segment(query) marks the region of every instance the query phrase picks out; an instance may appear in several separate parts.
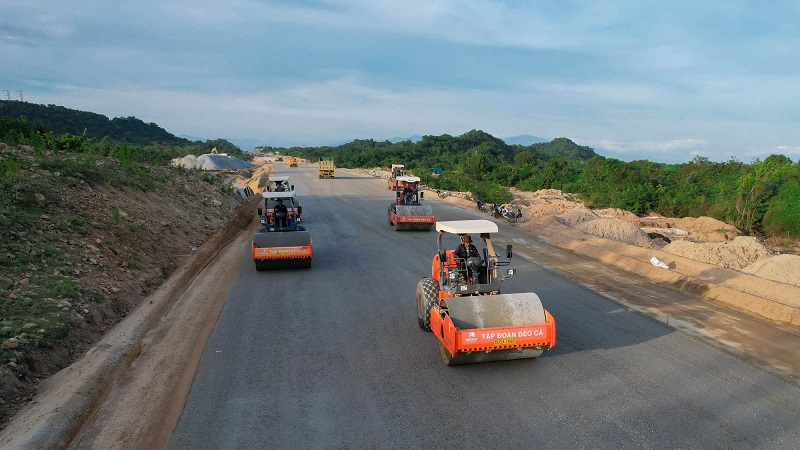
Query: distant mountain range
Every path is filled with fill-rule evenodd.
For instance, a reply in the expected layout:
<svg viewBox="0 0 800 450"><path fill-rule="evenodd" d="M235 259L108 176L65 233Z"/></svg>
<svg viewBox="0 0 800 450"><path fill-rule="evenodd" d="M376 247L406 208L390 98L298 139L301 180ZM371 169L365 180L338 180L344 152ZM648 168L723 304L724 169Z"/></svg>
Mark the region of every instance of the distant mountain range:
<svg viewBox="0 0 800 450"><path fill-rule="evenodd" d="M516 145L529 146L533 144L540 143L549 142L549 140L541 137L525 134L527 135L520 135L509 137L503 138L504 142L509 145Z"/></svg>
<svg viewBox="0 0 800 450"><path fill-rule="evenodd" d="M518 145L527 146L538 143L550 142L549 140L541 137L525 134L527 135L519 135L501 139L508 145ZM394 143L409 141L413 143L419 142L423 137L419 135L415 135L408 137L396 137L388 139L389 142Z"/></svg>
<svg viewBox="0 0 800 450"><path fill-rule="evenodd" d="M186 135L175 136L154 123L147 123L135 117L115 118L111 119L101 114L76 110L56 105L43 105L13 100L0 100L0 117L18 118L23 115L35 124L40 124L44 129L51 130L57 137L64 134L83 135L100 140L106 138L118 142L125 142L138 145L149 145L154 143L179 146L197 142L206 142L208 138ZM549 142L544 138L527 134L503 138L502 141L509 145L529 146ZM261 140L246 138L225 138L226 141L245 151L251 151L256 147L263 144ZM393 144L408 141L416 144L424 138L420 134L407 137L394 137L387 140Z"/></svg>
<svg viewBox="0 0 800 450"><path fill-rule="evenodd" d="M418 135L414 135L412 136L403 138L397 137L392 138L388 139L389 142L394 143L409 141L413 143L415 143L421 140L422 136Z"/></svg>

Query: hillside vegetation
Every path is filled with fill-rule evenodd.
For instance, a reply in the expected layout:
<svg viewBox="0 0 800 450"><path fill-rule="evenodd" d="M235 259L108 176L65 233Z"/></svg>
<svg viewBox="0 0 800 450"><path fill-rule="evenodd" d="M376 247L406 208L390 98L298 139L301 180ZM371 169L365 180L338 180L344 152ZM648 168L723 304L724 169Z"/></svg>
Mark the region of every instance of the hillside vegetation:
<svg viewBox="0 0 800 450"><path fill-rule="evenodd" d="M0 118L17 119L23 117L29 121L36 130L43 134L49 131L54 137L75 136L113 143L125 143L132 145L157 147L161 152L178 152L183 156L190 153L197 154L207 153L215 146L219 152L246 159L250 158L237 147L224 139L204 141L192 141L175 136L154 123L146 123L134 117L115 118L111 119L101 114L76 110L54 105L43 105L11 100L2 100L0 104Z"/></svg>
<svg viewBox="0 0 800 450"><path fill-rule="evenodd" d="M773 237L800 238L800 164L782 155L774 155L748 164L734 159L719 163L700 157L684 164L664 164L644 160L627 162L598 155L589 147L580 146L565 138L528 146L508 145L501 140L481 131L473 130L460 136L426 136L416 143L408 141L396 143L358 140L335 147L295 148L266 148L315 160L320 157L332 157L339 166L360 168L383 167L402 163L429 186L438 189L468 191L483 201L503 203L511 200L510 188L532 192L543 189L556 189L576 194L584 201L597 208L621 208L639 215L654 213L669 217L710 216L750 233ZM435 166L445 170L439 177L431 174Z"/></svg>
<svg viewBox="0 0 800 450"><path fill-rule="evenodd" d="M43 132L26 119L0 119L0 221L0 428L17 406L31 398L37 381L66 366L134 307L174 269L178 260L199 246L231 216L237 203L232 191L216 175L170 167L170 159L199 147L135 146L67 134L57 137L51 132Z"/></svg>

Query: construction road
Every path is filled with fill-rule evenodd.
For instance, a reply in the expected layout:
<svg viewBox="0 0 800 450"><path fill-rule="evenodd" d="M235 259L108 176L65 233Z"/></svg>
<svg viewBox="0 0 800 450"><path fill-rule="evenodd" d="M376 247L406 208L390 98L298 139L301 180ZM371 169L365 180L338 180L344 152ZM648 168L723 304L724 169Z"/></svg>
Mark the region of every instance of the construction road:
<svg viewBox="0 0 800 450"><path fill-rule="evenodd" d="M292 176L303 211L303 220L313 239L314 257L312 269L256 272L247 246L241 247L241 266L216 326L207 343L186 405L169 447L177 449L264 448L536 448L796 448L800 440L800 387L705 342L626 307L538 264L530 233L502 224L494 248L516 245L512 266L519 275L503 284L504 293L536 292L558 323L557 346L537 359L447 367L441 361L435 336L417 327L415 293L418 279L428 276L436 246L436 232L396 232L388 225L386 211L393 194L386 189L386 181L337 170L337 179L318 180L315 165L301 164L298 169L279 164L277 174ZM425 202L433 208L438 221L489 217L441 202L430 192ZM667 292L638 279L627 290L651 293Z"/></svg>

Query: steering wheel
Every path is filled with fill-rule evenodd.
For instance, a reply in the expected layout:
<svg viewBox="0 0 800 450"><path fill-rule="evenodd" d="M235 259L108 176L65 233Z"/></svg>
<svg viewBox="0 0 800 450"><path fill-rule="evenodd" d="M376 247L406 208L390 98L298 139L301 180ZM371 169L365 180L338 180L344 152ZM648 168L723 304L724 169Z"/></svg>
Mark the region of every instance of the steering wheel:
<svg viewBox="0 0 800 450"><path fill-rule="evenodd" d="M474 269L481 267L483 263L482 259L479 257L469 257L466 262L467 266Z"/></svg>

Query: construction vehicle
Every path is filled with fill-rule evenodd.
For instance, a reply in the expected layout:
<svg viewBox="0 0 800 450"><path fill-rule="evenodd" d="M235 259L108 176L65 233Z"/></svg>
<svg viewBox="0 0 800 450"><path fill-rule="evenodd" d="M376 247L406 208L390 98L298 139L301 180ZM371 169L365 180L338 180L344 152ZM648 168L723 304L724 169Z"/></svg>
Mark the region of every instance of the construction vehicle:
<svg viewBox="0 0 800 450"><path fill-rule="evenodd" d="M290 176L273 176L269 178L266 188L267 192L283 193L284 192L291 192L296 194L294 185L290 183ZM268 202L265 201L264 209L263 211L266 219L270 220L273 211L272 208L268 207ZM301 221L301 214L302 208L298 208L295 214L298 222ZM296 201L296 195L295 197L295 203Z"/></svg>
<svg viewBox="0 0 800 450"><path fill-rule="evenodd" d="M424 193L419 191L419 186L420 178L411 176L398 176L395 188L395 201L390 204L388 210L388 220L390 226L395 226L396 231L416 230L421 231L427 231L431 230L435 222L435 218L431 207L422 205L421 202L424 197Z"/></svg>
<svg viewBox="0 0 800 450"><path fill-rule="evenodd" d="M432 261L432 276L424 278L417 285L416 293L419 328L433 332L439 340L441 358L446 365L452 365L516 359L535 358L556 344L556 326L553 317L544 309L538 296L534 293L500 294L501 282L512 277L517 271L508 268L512 254L512 245L506 247L506 261L501 261L495 252L489 235L498 231L497 224L489 220L437 221L438 250ZM457 258L454 251L443 248L443 236L452 236L479 235L483 244L478 257Z"/></svg>
<svg viewBox="0 0 800 450"><path fill-rule="evenodd" d="M289 160L289 167L298 167L298 162L296 157L292 156Z"/></svg>
<svg viewBox="0 0 800 450"><path fill-rule="evenodd" d="M393 164L391 167L391 172L390 177L388 181L388 190L392 190L396 189L397 185L397 177L405 175L404 169L404 165L400 164Z"/></svg>
<svg viewBox="0 0 800 450"><path fill-rule="evenodd" d="M334 178L334 173L335 169L334 162L332 158L319 158L319 178Z"/></svg>
<svg viewBox="0 0 800 450"><path fill-rule="evenodd" d="M298 203L294 191L276 192L262 192L265 202L263 208L258 208L258 214L261 219L261 226L253 236L252 247L252 257L257 271L272 269L311 267L313 252L312 240L310 234L300 223L302 208Z"/></svg>

